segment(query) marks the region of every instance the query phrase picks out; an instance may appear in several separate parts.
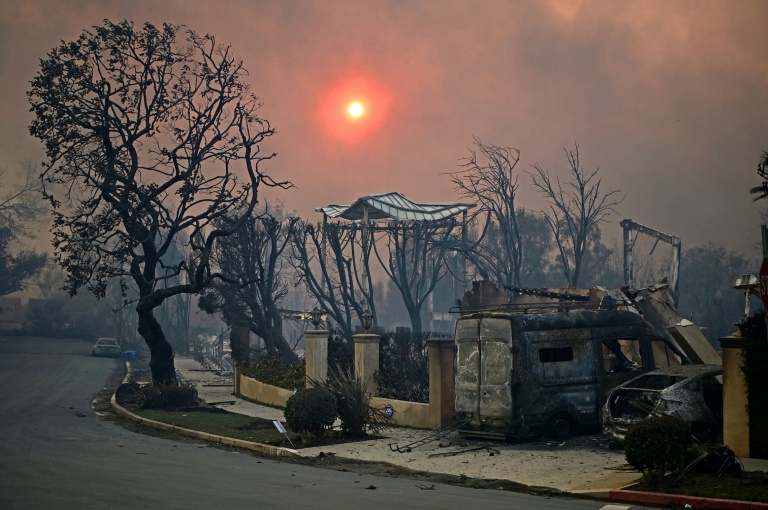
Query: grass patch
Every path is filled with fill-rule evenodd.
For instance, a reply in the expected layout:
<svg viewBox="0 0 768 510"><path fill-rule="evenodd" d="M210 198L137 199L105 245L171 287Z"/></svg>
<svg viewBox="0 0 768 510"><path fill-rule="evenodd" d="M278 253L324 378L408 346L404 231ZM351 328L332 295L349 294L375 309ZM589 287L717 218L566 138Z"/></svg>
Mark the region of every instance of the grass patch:
<svg viewBox="0 0 768 510"><path fill-rule="evenodd" d="M271 421L228 412L222 409L201 407L200 408L173 410L149 409L137 409L132 411L137 415L154 420L185 428L232 438L270 445L292 447L284 435L279 432ZM299 436L289 430L288 435L295 446L299 440Z"/></svg>
<svg viewBox="0 0 768 510"><path fill-rule="evenodd" d="M762 472L744 472L736 474L725 474L718 476L717 474L689 473L680 481L674 485L661 485L652 488L643 483L627 488L633 490L702 497L737 500L768 503L768 473Z"/></svg>
<svg viewBox="0 0 768 510"><path fill-rule="evenodd" d="M132 412L142 417L197 431L269 445L293 448L313 447L362 441L379 438L376 436L350 437L339 431L329 431L321 438L313 438L310 444L303 444L300 435L295 433L285 424L289 437L293 444L289 443L285 436L277 431L272 421L264 419L251 417L229 412L222 409L211 407L198 407L178 410L145 409L131 409Z"/></svg>

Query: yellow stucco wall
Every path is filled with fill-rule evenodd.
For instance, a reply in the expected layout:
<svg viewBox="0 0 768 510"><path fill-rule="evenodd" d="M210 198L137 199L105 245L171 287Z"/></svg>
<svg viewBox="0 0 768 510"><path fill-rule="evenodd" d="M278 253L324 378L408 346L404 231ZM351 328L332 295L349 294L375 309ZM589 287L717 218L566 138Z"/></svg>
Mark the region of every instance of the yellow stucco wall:
<svg viewBox="0 0 768 510"><path fill-rule="evenodd" d="M720 338L723 349L722 359L723 363L723 442L731 448L739 457L748 458L750 454L750 442L749 419L747 411L747 397L744 374L741 369L743 362L743 348L741 344L745 339L735 336Z"/></svg>
<svg viewBox="0 0 768 510"><path fill-rule="evenodd" d="M293 391L269 385L243 375L239 375L240 380L239 388L241 396L266 404L275 406L284 407L288 399L293 395Z"/></svg>
<svg viewBox="0 0 768 510"><path fill-rule="evenodd" d="M387 399L376 397L371 399L371 406L376 407L390 404L395 412L393 416L393 423L398 426L427 429L430 428L429 404Z"/></svg>
<svg viewBox="0 0 768 510"><path fill-rule="evenodd" d="M371 406L382 406L389 403L394 409L393 423L398 426L404 426L416 428L430 428L429 411L429 404L410 402L375 397L371 399ZM266 404L285 408L286 401L293 395L292 391L266 384L240 374L239 381L240 395L249 399Z"/></svg>

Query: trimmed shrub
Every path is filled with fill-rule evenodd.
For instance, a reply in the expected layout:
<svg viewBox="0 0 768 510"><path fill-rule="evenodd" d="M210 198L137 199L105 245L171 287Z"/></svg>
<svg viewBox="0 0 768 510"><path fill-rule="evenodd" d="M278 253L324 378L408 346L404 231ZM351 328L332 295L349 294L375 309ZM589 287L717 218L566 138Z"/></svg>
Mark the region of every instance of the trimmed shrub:
<svg viewBox="0 0 768 510"><path fill-rule="evenodd" d="M644 478L649 485L653 486L658 484L668 472L679 475L683 471L686 453L692 445L692 440L689 424L681 419L673 416L664 415L649 418L638 422L631 426L625 438L625 452L627 462L633 467L643 473Z"/></svg>
<svg viewBox="0 0 768 510"><path fill-rule="evenodd" d="M142 407L156 409L175 409L189 407L194 407L199 405L198 393L196 388L193 384L184 381L177 384L161 385L162 386L148 385L144 386L139 390L142 398Z"/></svg>
<svg viewBox="0 0 768 510"><path fill-rule="evenodd" d="M323 388L308 388L297 392L288 399L284 414L288 425L293 431L302 435L302 440L308 442L312 436L322 437L326 430L332 426L337 416L337 400L333 393Z"/></svg>

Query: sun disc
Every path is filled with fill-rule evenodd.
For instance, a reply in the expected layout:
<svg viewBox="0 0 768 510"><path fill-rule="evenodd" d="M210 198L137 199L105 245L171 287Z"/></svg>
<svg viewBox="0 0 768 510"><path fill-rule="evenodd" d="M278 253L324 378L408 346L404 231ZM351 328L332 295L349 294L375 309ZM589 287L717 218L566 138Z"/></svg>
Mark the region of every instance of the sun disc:
<svg viewBox="0 0 768 510"><path fill-rule="evenodd" d="M358 117L362 116L364 112L364 108L362 104L358 102L354 102L349 105L348 110L349 115L353 117Z"/></svg>

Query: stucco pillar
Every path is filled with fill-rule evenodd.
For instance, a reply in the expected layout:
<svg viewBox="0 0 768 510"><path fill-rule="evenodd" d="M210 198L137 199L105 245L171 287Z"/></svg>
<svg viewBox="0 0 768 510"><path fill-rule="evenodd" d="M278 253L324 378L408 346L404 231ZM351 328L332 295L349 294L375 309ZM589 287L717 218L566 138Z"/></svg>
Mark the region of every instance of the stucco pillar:
<svg viewBox="0 0 768 510"><path fill-rule="evenodd" d="M355 373L356 378L367 381L370 393L375 394L378 388L372 374L379 370L379 348L380 336L375 334L364 333L353 335L354 345L354 351Z"/></svg>
<svg viewBox="0 0 768 510"><path fill-rule="evenodd" d="M430 428L438 430L452 424L455 416L454 381L454 366L453 361L454 353L453 349L454 343L453 339L432 339L427 341L429 353L429 416Z"/></svg>
<svg viewBox="0 0 768 510"><path fill-rule="evenodd" d="M309 380L322 381L326 381L328 376L328 331L324 330L306 330L305 335L306 346L305 351L306 379L306 388L313 387Z"/></svg>
<svg viewBox="0 0 768 510"><path fill-rule="evenodd" d="M232 325L230 336L230 347L232 351L233 359L234 391L236 395L240 395L240 379L239 381L240 371L239 366L241 362L248 360L250 356L250 322L238 321Z"/></svg>
<svg viewBox="0 0 768 510"><path fill-rule="evenodd" d="M750 458L750 442L749 419L747 408L747 390L745 377L741 368L744 360L744 354L746 346L749 340L737 332L729 336L718 338L722 347L723 381L723 442L732 449L737 456L744 458Z"/></svg>

